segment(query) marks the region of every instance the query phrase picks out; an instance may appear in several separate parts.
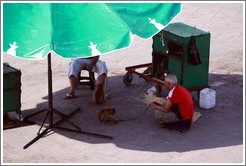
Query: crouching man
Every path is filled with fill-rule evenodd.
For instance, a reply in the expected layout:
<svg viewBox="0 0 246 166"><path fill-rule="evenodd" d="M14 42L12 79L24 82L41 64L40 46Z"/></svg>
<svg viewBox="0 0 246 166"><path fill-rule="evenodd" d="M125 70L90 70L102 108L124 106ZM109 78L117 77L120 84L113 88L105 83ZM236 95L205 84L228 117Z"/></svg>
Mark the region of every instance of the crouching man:
<svg viewBox="0 0 246 166"><path fill-rule="evenodd" d="M167 128L171 130L175 130L181 132L190 129L192 122L194 110L193 101L189 91L180 85L177 84L177 79L175 75L171 74L170 74L165 77L164 82L164 86L169 92L166 103L163 105L160 104L155 102L150 103L150 108L154 109L155 113L154 112L155 116L163 126L165 128Z"/></svg>

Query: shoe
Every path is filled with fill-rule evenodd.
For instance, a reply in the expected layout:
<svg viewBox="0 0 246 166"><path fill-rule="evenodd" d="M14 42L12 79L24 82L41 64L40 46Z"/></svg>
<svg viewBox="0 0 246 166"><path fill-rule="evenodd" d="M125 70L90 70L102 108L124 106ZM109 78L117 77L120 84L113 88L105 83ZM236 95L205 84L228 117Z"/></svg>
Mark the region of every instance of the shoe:
<svg viewBox="0 0 246 166"><path fill-rule="evenodd" d="M175 123L164 123L163 122L162 127L169 130L170 131L175 132L179 134L183 133L186 129L187 130L184 126L180 125L176 125Z"/></svg>
<svg viewBox="0 0 246 166"><path fill-rule="evenodd" d="M70 93L69 93L65 94L66 95L62 98L66 100L72 99L77 97L77 96Z"/></svg>
<svg viewBox="0 0 246 166"><path fill-rule="evenodd" d="M178 134L182 134L183 132L178 130L172 129L167 129L170 131L174 132Z"/></svg>

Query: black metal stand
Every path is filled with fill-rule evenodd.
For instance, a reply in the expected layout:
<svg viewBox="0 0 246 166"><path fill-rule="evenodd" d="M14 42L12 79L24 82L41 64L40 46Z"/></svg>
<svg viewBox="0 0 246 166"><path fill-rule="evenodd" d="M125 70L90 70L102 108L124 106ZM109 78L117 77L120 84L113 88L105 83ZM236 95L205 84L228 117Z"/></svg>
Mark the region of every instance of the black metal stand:
<svg viewBox="0 0 246 166"><path fill-rule="evenodd" d="M80 130L82 129L69 120L74 114L80 110L80 108L77 109L68 115L66 115L57 110L53 108L53 103L52 84L52 79L51 60L51 53L49 53L48 56L48 109L44 109L39 111L38 112L26 117L24 120L26 120L29 118L45 111L47 111L46 115L38 132L36 137L28 143L22 148L26 149L27 148L38 140L42 137L49 133L53 128L57 128L65 130L70 131L87 134L89 134L106 138L112 139L112 137L104 135L94 133L84 132ZM58 126L64 122L64 121L68 122L71 125L77 130L73 129L71 129ZM53 115L55 114L57 115L62 119L57 122L55 124L53 121ZM46 126L44 130L41 129L43 128L45 123L48 118L49 118L49 122L47 128Z"/></svg>

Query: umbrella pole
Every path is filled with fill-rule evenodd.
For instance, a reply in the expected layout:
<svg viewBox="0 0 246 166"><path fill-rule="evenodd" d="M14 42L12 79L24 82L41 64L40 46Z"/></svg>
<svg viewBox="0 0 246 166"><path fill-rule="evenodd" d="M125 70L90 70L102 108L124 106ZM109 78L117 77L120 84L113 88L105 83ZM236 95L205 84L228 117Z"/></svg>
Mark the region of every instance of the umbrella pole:
<svg viewBox="0 0 246 166"><path fill-rule="evenodd" d="M48 111L50 112L49 123L49 127L52 128L53 126L53 110L52 112L53 108L53 96L52 91L53 93L52 84L52 77L51 62L51 53L49 53L48 56Z"/></svg>
<svg viewBox="0 0 246 166"><path fill-rule="evenodd" d="M48 109L46 109L42 110L37 113L33 114L35 115L28 116L28 118L43 112L46 110L47 110L47 112L42 124L37 134L37 136L23 147L25 149L27 148L38 140L42 137L49 133L53 128L64 129L62 130L77 132L85 134L89 134L97 136L104 137L110 139L112 139L112 137L95 133L85 132L81 131L81 128L79 127L69 120L74 114L80 110L80 108L77 109L68 115L66 115L57 110L53 108L53 100L52 83L52 79L51 60L51 53L49 53L48 56ZM67 122L71 125L77 129L75 130L62 127L58 127L58 125L62 124L65 120ZM53 115L54 113L60 117L62 119L55 123L53 121ZM49 118L49 122L47 127L43 130L42 129L47 119L48 118Z"/></svg>

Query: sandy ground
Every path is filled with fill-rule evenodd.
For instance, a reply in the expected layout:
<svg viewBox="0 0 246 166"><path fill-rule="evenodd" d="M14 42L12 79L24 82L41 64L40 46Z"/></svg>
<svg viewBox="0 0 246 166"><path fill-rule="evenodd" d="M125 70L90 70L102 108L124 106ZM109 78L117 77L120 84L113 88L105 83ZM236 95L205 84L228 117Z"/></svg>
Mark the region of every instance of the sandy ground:
<svg viewBox="0 0 246 166"><path fill-rule="evenodd" d="M209 69L209 84L216 92L216 107L208 110L198 108L198 100L194 94L195 110L203 114L194 124L191 130L182 134L175 133L162 128L156 123L152 111L148 111L138 119L130 121L123 121L118 124L101 124L97 118L98 111L106 106L114 106L117 110L116 116L122 118L138 117L146 107L145 98L147 90L154 84L143 80L134 75L133 81L130 86L124 86L123 79L126 72L125 67L151 62L152 40L135 39L131 47L117 52L102 56L101 59L105 61L109 68L109 74L107 87L111 98L102 106L95 105L91 102L92 92L87 86L82 86L77 92L78 98L68 101L61 99L68 90L67 69L70 61L55 55L52 58L53 88L53 108L67 114L78 108L82 109L70 119L85 132L89 132L107 135L113 137L113 140L88 134L83 134L55 129L50 134L36 142L26 149L22 148L35 137L40 127L38 124L11 129L1 131L2 138L1 145L1 164L13 163L11 164L31 163L36 164L40 163L103 164L108 163L117 164L128 163L137 164L154 163L152 164L183 163L196 163L200 164L225 163L237 164L244 163L244 144L243 77L244 48L243 41L244 34L243 27L243 3L183 3L183 12L173 21L180 22L211 32L211 39ZM21 102L21 107L24 117L41 109L48 108L47 59L40 61L29 61L8 56L3 56L3 62L7 62L14 67L21 70L22 74L21 79L22 83ZM31 119L40 124L44 117L44 113ZM71 125L65 123L60 126L71 127Z"/></svg>

